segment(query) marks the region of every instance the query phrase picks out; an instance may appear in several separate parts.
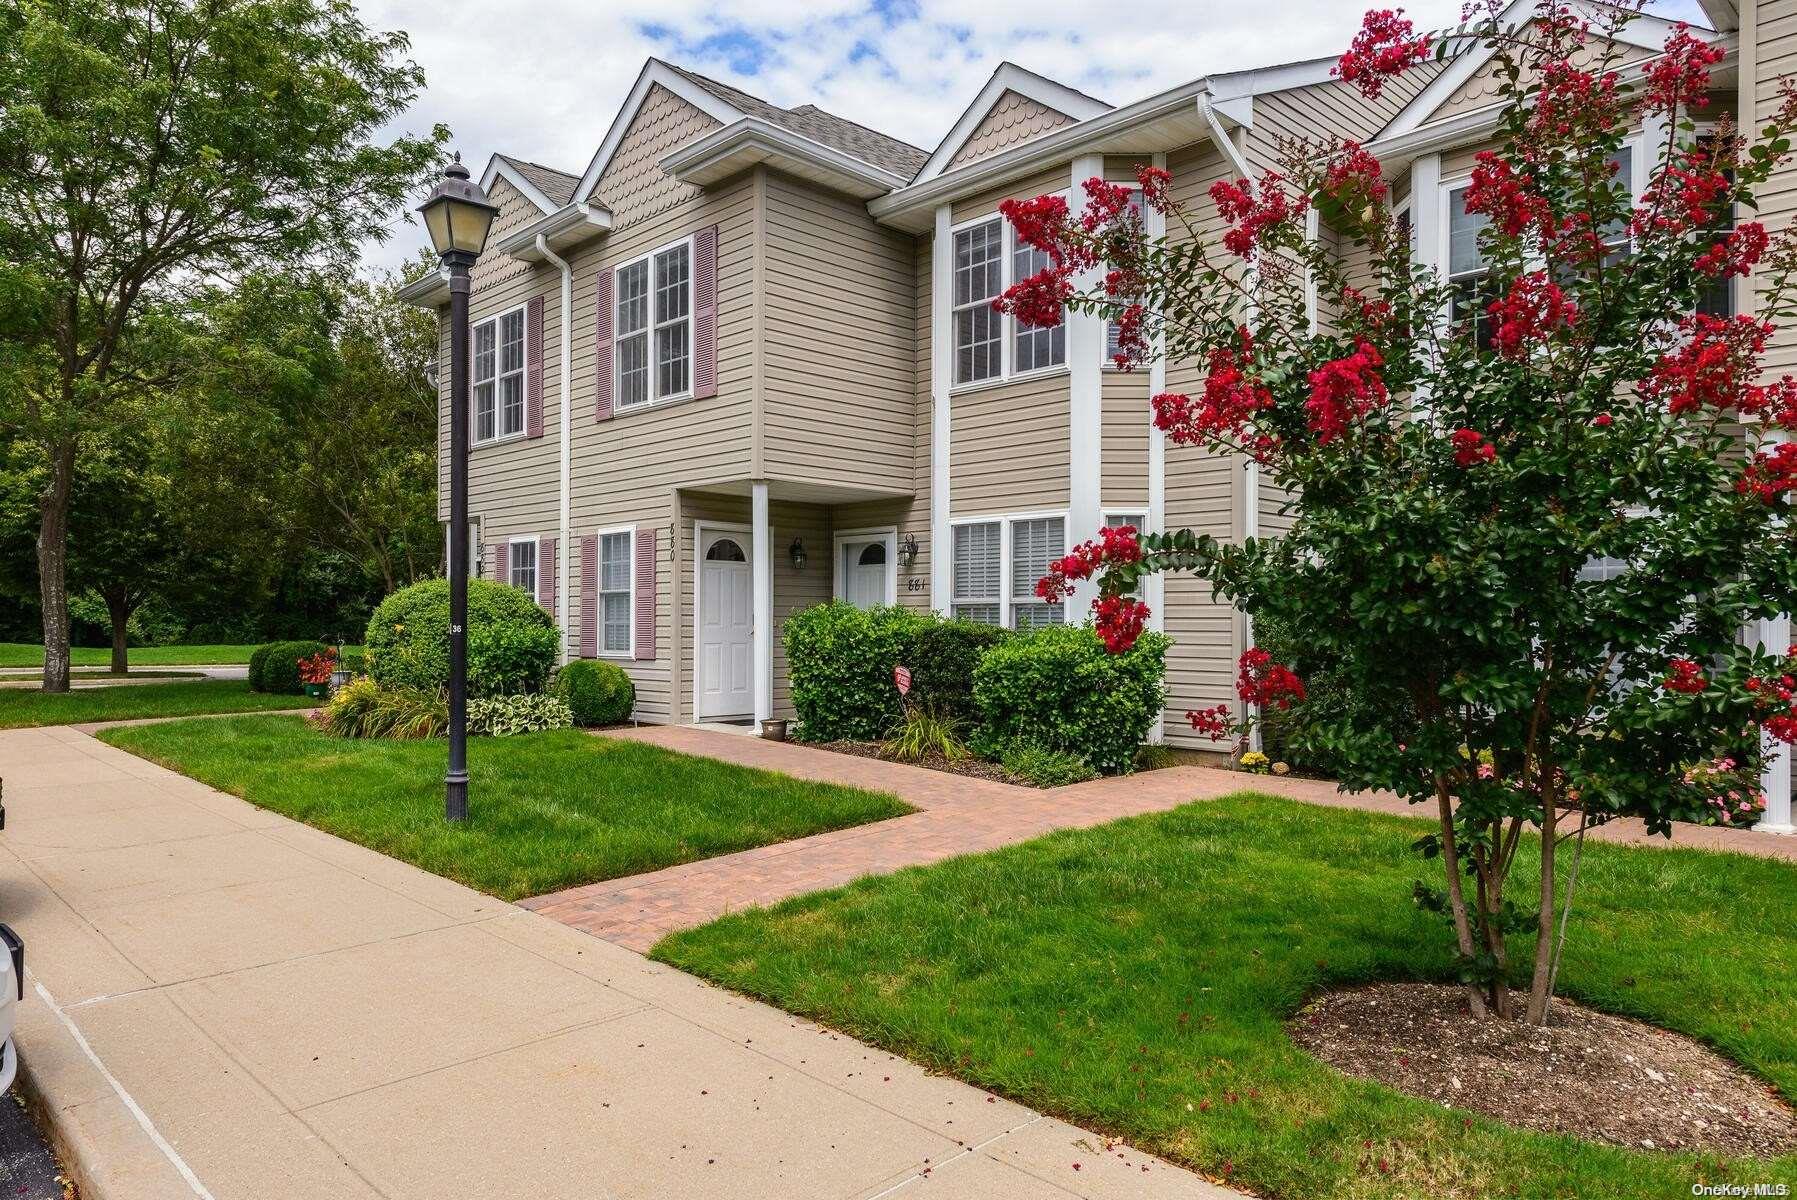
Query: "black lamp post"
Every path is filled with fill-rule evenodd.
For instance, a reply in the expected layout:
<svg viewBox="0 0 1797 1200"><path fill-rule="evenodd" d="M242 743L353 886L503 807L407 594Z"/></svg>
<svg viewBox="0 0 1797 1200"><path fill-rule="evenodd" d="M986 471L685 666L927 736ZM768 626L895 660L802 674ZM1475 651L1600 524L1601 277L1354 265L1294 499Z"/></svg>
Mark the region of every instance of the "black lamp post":
<svg viewBox="0 0 1797 1200"><path fill-rule="evenodd" d="M466 716L466 675L468 544L467 482L469 434L469 271L484 247L496 210L460 160L459 151L428 199L419 207L434 247L448 273L450 294L450 499L449 746L445 801L446 820L459 823L467 821Z"/></svg>

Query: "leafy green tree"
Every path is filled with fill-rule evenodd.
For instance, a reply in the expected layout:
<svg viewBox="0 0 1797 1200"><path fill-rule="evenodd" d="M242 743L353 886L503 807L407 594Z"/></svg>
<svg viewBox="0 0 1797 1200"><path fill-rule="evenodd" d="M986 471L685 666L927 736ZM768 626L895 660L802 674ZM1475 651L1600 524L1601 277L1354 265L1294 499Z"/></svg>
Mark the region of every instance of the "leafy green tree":
<svg viewBox="0 0 1797 1200"><path fill-rule="evenodd" d="M1510 936L1535 934L1525 1020L1546 1021L1585 830L1622 814L1667 834L1676 820L1752 821L1761 766L1774 741L1797 741L1797 662L1740 641L1744 625L1797 608L1797 443L1797 378L1764 379L1760 361L1773 331L1796 311L1794 241L1751 222L1718 232L1717 216L1753 198L1791 154L1797 92L1750 142L1726 122L1704 139L1686 114L1703 105L1719 50L1680 27L1634 83L1608 37L1630 12L1618 5L1605 18L1558 7L1520 30L1484 16L1456 35L1491 46L1504 105L1495 149L1479 156L1466 197L1490 274L1476 289L1451 287L1413 259L1378 162L1359 145L1289 146L1281 171L1212 188L1222 237L1171 196L1165 171L1142 169L1144 193L1183 233L1151 242L1122 188L1093 179L1082 220L1055 196L1007 206L1020 238L1047 251L1052 265L1005 296L1003 305L1030 323L1056 323L1063 304L1116 317L1125 361L1139 361L1162 338L1168 359L1206 364L1202 392L1155 396L1155 420L1174 442L1252 457L1291 501L1286 535L1227 544L1183 530L1144 536L1109 529L1056 565L1040 590L1058 597L1071 579L1101 576L1096 625L1114 651L1130 645L1148 615L1135 590L1146 572L1192 571L1251 614L1299 636L1369 703L1302 722L1297 737L1332 755L1346 790L1386 789L1434 809L1439 827L1417 847L1443 864L1445 886L1418 883L1414 898L1450 923L1472 1012L1512 1013ZM1370 90L1431 52L1400 16L1373 12L1338 72ZM1258 646L1243 654L1238 692L1248 712L1302 708L1308 695L1298 674ZM1639 204L1613 164L1636 121L1670 131ZM1722 315L1699 308L1718 286L1745 274L1759 282L1754 314ZM1524 840L1540 846L1539 889L1520 903L1507 887ZM1191 712L1193 725L1227 739L1247 727L1226 707ZM1305 234L1313 207L1347 252ZM1082 271L1103 275L1104 285L1075 292ZM1328 319L1312 322L1313 293Z"/></svg>
<svg viewBox="0 0 1797 1200"><path fill-rule="evenodd" d="M403 34L369 31L346 0L10 0L0 7L0 293L6 350L0 357L0 432L33 448L45 471L36 520L47 691L68 688L67 556L72 495L80 457L132 422L186 365L154 310L178 313L199 288L258 269L289 270L316 263L346 263L359 240L376 235L436 161L446 132L377 142L377 133L405 109L423 84Z"/></svg>

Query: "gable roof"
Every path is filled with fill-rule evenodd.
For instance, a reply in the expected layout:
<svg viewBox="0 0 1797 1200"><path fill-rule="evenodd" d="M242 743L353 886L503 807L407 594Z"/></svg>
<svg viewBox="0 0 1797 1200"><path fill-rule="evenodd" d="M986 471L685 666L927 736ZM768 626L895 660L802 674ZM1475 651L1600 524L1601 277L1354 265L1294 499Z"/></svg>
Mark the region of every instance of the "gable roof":
<svg viewBox="0 0 1797 1200"><path fill-rule="evenodd" d="M579 176L537 163L507 155L495 155L512 167L538 190L556 209L565 206L572 201L574 190L579 181Z"/></svg>
<svg viewBox="0 0 1797 1200"><path fill-rule="evenodd" d="M1410 133L1431 120L1440 108L1487 65L1497 53L1495 44L1473 37L1456 37L1456 29L1441 34L1450 44L1448 64L1439 74L1389 120L1378 135L1382 140ZM1658 53L1677 23L1650 15L1639 15L1617 32L1613 41ZM1497 19L1501 27L1521 26L1537 18L1551 0L1511 0ZM1606 6L1589 0L1571 0L1570 7L1598 20Z"/></svg>
<svg viewBox="0 0 1797 1200"><path fill-rule="evenodd" d="M884 175L909 178L926 157L922 149L808 105L786 110L731 86L651 57L645 64L627 100L616 115L602 143L572 193L576 199L589 198L651 89L657 85L686 101L727 128L742 122L774 127L836 155L844 155Z"/></svg>
<svg viewBox="0 0 1797 1200"><path fill-rule="evenodd" d="M1008 90L1068 117L1073 124L1112 111L1112 105L1005 60L1001 63L928 158L914 174L913 182L922 182L945 172L960 150L980 127L993 107Z"/></svg>

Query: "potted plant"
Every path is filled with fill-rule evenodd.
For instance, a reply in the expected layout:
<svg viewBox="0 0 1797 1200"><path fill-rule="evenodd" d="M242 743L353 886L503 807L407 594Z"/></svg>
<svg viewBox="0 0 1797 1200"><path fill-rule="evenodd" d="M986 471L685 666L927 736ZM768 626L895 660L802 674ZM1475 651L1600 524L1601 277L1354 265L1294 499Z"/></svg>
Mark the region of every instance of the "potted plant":
<svg viewBox="0 0 1797 1200"><path fill-rule="evenodd" d="M328 647L322 651L299 661L297 665L300 678L307 696L315 698L324 698L329 694L332 677L337 665L338 654L335 648Z"/></svg>

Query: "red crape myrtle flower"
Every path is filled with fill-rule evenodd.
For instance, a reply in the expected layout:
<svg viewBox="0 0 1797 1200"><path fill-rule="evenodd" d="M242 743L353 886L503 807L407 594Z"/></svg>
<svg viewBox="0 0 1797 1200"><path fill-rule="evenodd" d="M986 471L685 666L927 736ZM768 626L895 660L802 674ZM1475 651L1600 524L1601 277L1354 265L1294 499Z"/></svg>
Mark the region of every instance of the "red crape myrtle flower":
<svg viewBox="0 0 1797 1200"><path fill-rule="evenodd" d="M1386 82L1427 57L1431 43L1430 36L1415 36L1413 24L1402 16L1403 9L1368 11L1362 26L1332 72L1343 81L1352 84L1370 99L1379 99Z"/></svg>
<svg viewBox="0 0 1797 1200"><path fill-rule="evenodd" d="M1661 356L1648 378L1637 382L1637 391L1648 403L1662 403L1674 416L1706 408L1724 409L1754 406L1755 394L1749 386L1774 326L1743 314L1728 320L1698 313L1681 321L1679 329L1688 336L1677 348Z"/></svg>
<svg viewBox="0 0 1797 1200"><path fill-rule="evenodd" d="M1600 74L1579 68L1566 59L1555 59L1542 64L1540 85L1530 123L1530 133L1541 142L1565 144L1610 132L1620 120L1622 107L1617 90L1619 76L1614 70Z"/></svg>
<svg viewBox="0 0 1797 1200"><path fill-rule="evenodd" d="M1479 431L1468 428L1455 430L1450 439L1454 452L1454 463L1462 469L1496 460L1496 447Z"/></svg>
<svg viewBox="0 0 1797 1200"><path fill-rule="evenodd" d="M1319 444L1326 444L1344 434L1351 424L1388 400L1387 388L1378 372L1384 360L1374 346L1362 340L1354 354L1329 362L1309 374L1311 394L1305 405L1310 430L1315 433Z"/></svg>
<svg viewBox="0 0 1797 1200"><path fill-rule="evenodd" d="M1270 651L1252 646L1239 658L1237 692L1243 701L1262 708L1288 709L1292 703L1303 701L1306 697L1304 685L1290 668L1273 661Z"/></svg>
<svg viewBox="0 0 1797 1200"><path fill-rule="evenodd" d="M1546 232L1552 227L1552 217L1546 198L1531 189L1530 180L1516 172L1510 163L1491 150L1477 154L1464 199L1467 213L1487 216L1507 237L1518 237L1530 230Z"/></svg>
<svg viewBox="0 0 1797 1200"><path fill-rule="evenodd" d="M1062 324L1064 306L1075 291L1066 271L1052 267L1048 268L1015 283L992 301L993 309L1013 316L1027 328L1049 328Z"/></svg>
<svg viewBox="0 0 1797 1200"><path fill-rule="evenodd" d="M1688 160L1687 165L1669 168L1645 190L1641 205L1631 217L1630 232L1638 238L1656 232L1681 237L1710 223L1732 188L1728 178L1710 162L1692 162Z"/></svg>
<svg viewBox="0 0 1797 1200"><path fill-rule="evenodd" d="M1672 658L1668 664L1670 672L1663 682L1664 686L1669 690L1684 694L1700 694L1707 689L1708 683L1699 664L1689 659L1681 658Z"/></svg>
<svg viewBox="0 0 1797 1200"><path fill-rule="evenodd" d="M1143 631L1150 611L1145 603L1128 597L1104 596L1093 605L1095 631L1109 654L1121 654L1133 647Z"/></svg>
<svg viewBox="0 0 1797 1200"><path fill-rule="evenodd" d="M1037 596L1052 603L1060 602L1069 593L1071 581L1087 579L1107 564L1139 562L1143 553L1135 526L1119 526L1100 529L1100 539L1083 542L1066 556L1050 564L1049 572L1037 582L1035 589Z"/></svg>
<svg viewBox="0 0 1797 1200"><path fill-rule="evenodd" d="M1179 445L1202 444L1211 440L1240 439L1246 432L1256 412L1273 406L1274 401L1269 389L1247 374L1253 354L1252 333L1244 326L1237 331L1239 348L1219 347L1209 353L1209 369L1202 395L1196 403L1188 396L1176 393L1160 393L1152 399L1155 425Z"/></svg>
<svg viewBox="0 0 1797 1200"><path fill-rule="evenodd" d="M1706 42L1693 36L1688 25L1679 21L1665 43L1662 55L1646 69L1643 107L1645 111L1672 114L1683 108L1700 108L1707 105L1711 69L1726 57L1723 47Z"/></svg>
<svg viewBox="0 0 1797 1200"><path fill-rule="evenodd" d="M1771 505L1779 497L1797 494L1797 443L1787 442L1776 445L1769 451L1758 451L1735 486L1740 493L1753 496Z"/></svg>
<svg viewBox="0 0 1797 1200"><path fill-rule="evenodd" d="M1168 169L1147 164L1142 164L1137 167L1137 178L1142 190L1144 201L1152 208L1160 212L1167 212L1170 201L1169 191L1172 178Z"/></svg>
<svg viewBox="0 0 1797 1200"><path fill-rule="evenodd" d="M1557 330L1571 327L1577 323L1578 308L1544 272L1537 271L1518 276L1507 294L1487 307L1494 328L1493 343L1501 355L1514 358L1523 357Z"/></svg>
<svg viewBox="0 0 1797 1200"><path fill-rule="evenodd" d="M1210 195L1219 213L1232 226L1221 238L1225 248L1242 259L1252 259L1258 248L1268 243L1279 229L1302 215L1309 205L1304 196L1293 196L1285 192L1283 176L1269 170L1263 176L1257 188L1247 180L1218 180L1211 186Z"/></svg>
<svg viewBox="0 0 1797 1200"><path fill-rule="evenodd" d="M1067 202L1061 195L1042 195L1024 200L1006 199L999 204L999 211L1012 226L1019 241L1057 258L1066 248L1069 213Z"/></svg>
<svg viewBox="0 0 1797 1200"><path fill-rule="evenodd" d="M1109 182L1099 177L1091 177L1082 184L1089 200L1080 220L1081 227L1089 234L1113 222L1130 207L1131 192L1127 187Z"/></svg>
<svg viewBox="0 0 1797 1200"><path fill-rule="evenodd" d="M1775 679L1748 678L1745 688L1755 696L1757 710L1764 715L1758 718L1761 728L1780 741L1797 744L1797 678L1788 669ZM1797 667L1797 650L1793 650L1786 658L1787 668Z"/></svg>
<svg viewBox="0 0 1797 1200"><path fill-rule="evenodd" d="M1349 212L1360 213L1382 202L1388 191L1378 159L1357 142L1349 140L1332 156L1320 187L1321 196Z"/></svg>
<svg viewBox="0 0 1797 1200"><path fill-rule="evenodd" d="M1219 705L1209 708L1187 711L1185 715L1194 730L1207 736L1213 741L1222 741L1228 737L1232 729L1232 721L1230 711L1227 705Z"/></svg>
<svg viewBox="0 0 1797 1200"><path fill-rule="evenodd" d="M1745 223L1733 230L1723 242L1716 243L1694 262L1694 267L1702 273L1717 277L1748 276L1768 248L1770 239L1763 225L1759 223Z"/></svg>

